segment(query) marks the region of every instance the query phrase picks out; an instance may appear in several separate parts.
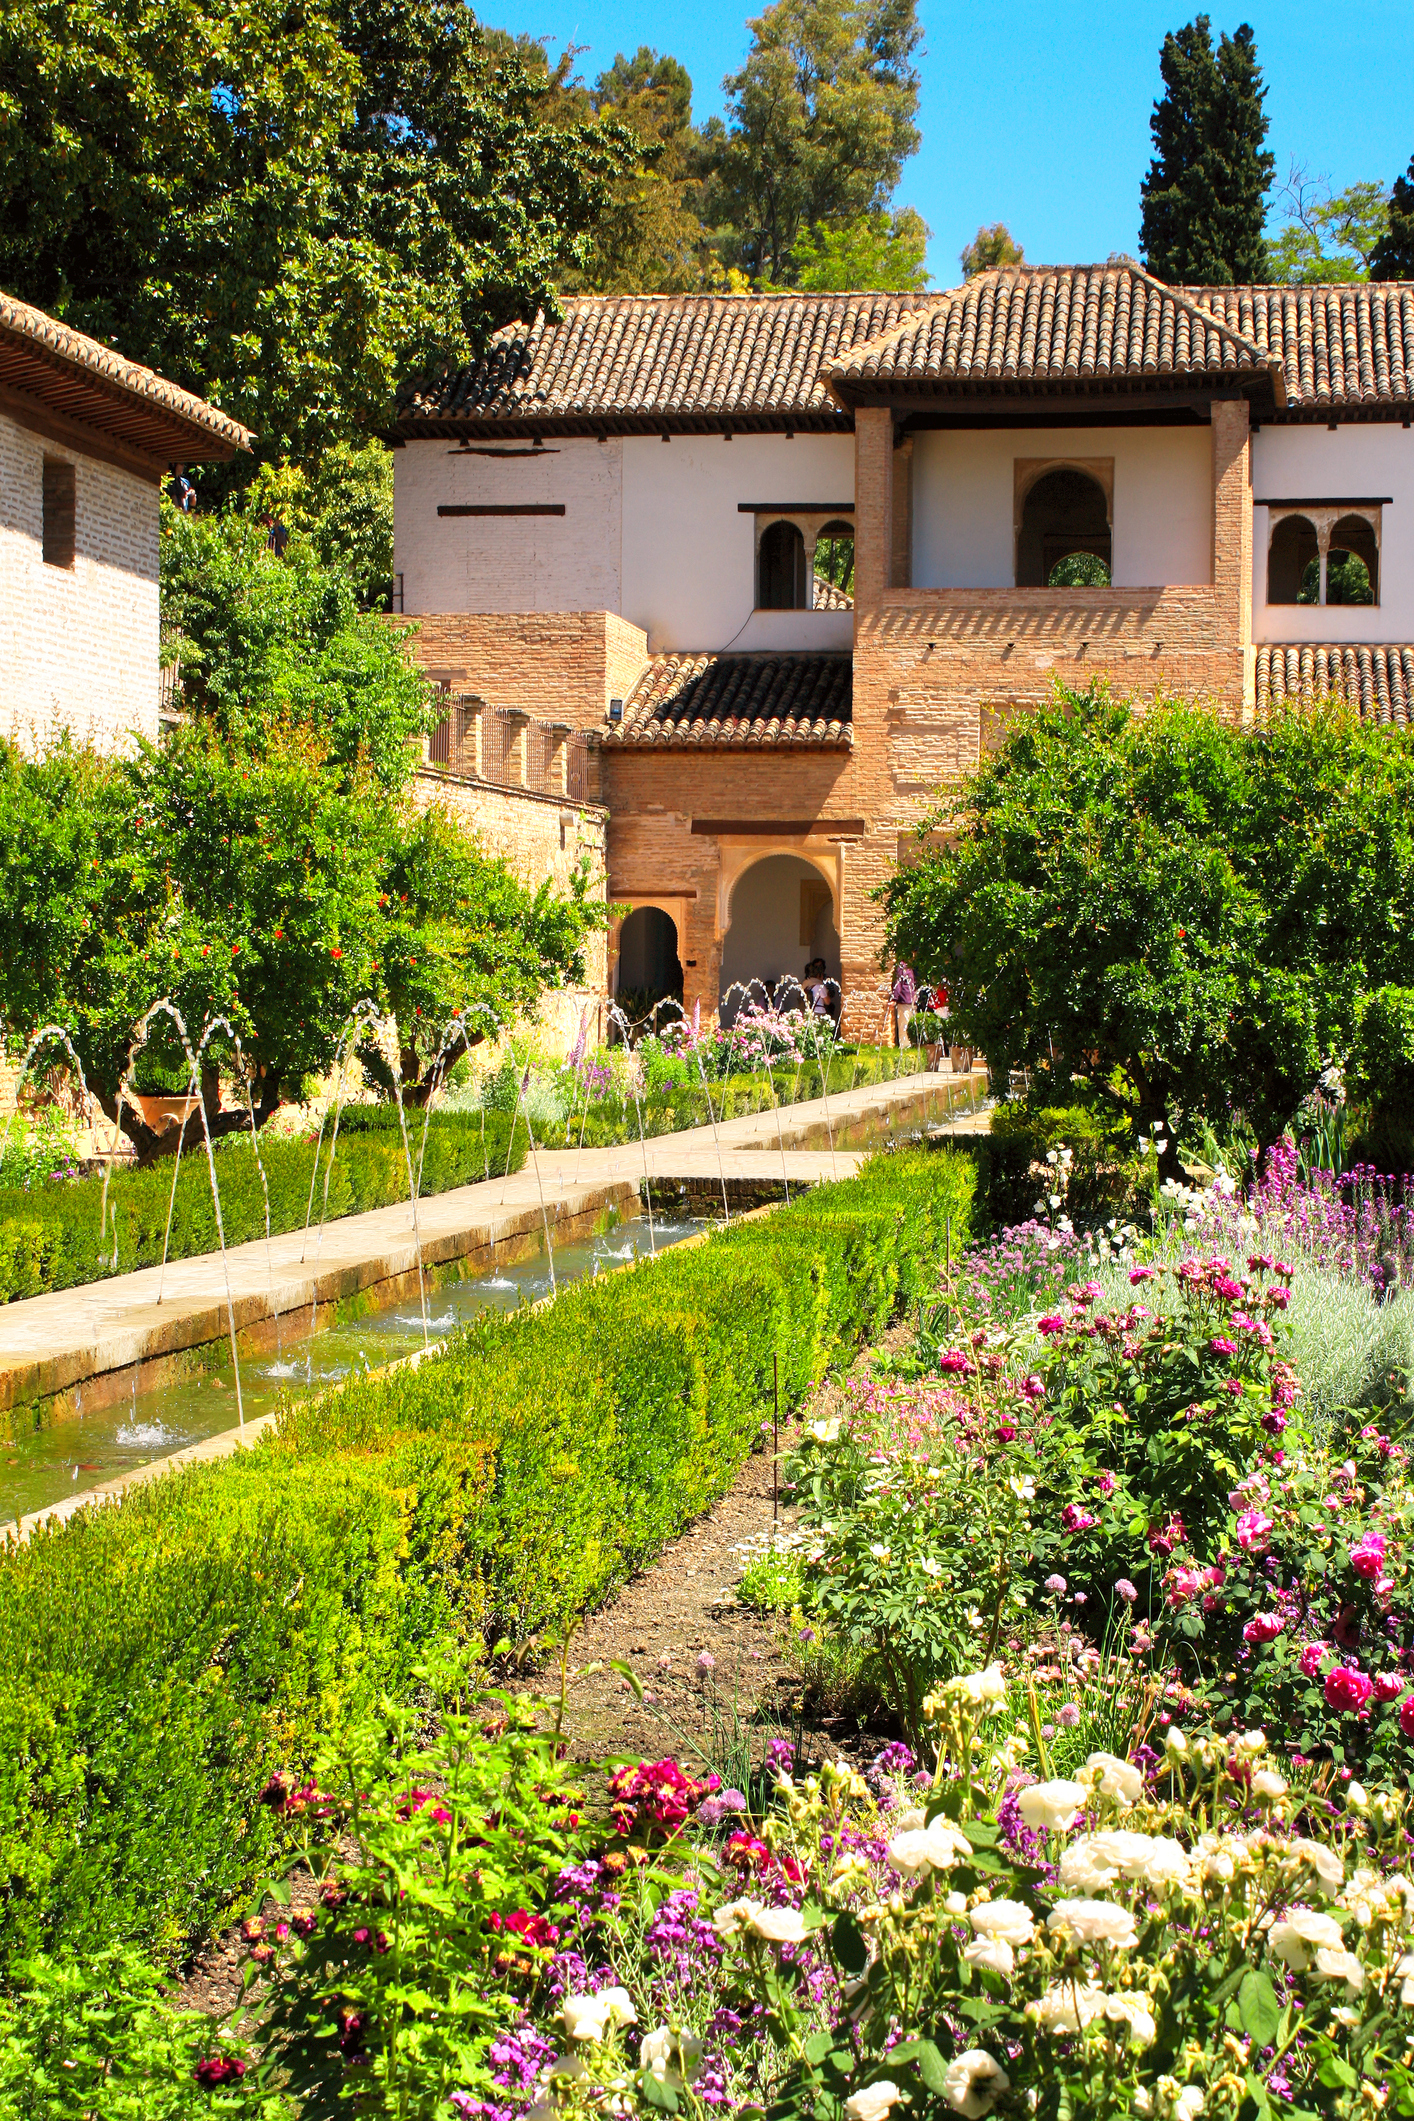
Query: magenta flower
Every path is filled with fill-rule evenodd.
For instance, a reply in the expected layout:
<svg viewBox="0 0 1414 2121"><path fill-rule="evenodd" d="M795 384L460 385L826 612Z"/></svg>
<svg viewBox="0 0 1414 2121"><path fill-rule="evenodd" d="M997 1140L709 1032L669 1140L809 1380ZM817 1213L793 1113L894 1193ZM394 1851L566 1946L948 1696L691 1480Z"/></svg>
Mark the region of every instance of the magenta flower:
<svg viewBox="0 0 1414 2121"><path fill-rule="evenodd" d="M244 2061L228 2056L209 2056L198 2059L194 2070L195 2082L205 2089L214 2089L231 2082L239 2081L246 2073L246 2065Z"/></svg>
<svg viewBox="0 0 1414 2121"><path fill-rule="evenodd" d="M1038 1402L1045 1397L1045 1387L1041 1378L1033 1373L1022 1378L1018 1390L1027 1401Z"/></svg>
<svg viewBox="0 0 1414 2121"><path fill-rule="evenodd" d="M940 1358L938 1366L940 1371L947 1374L966 1374L970 1366L965 1354L956 1350L950 1350Z"/></svg>
<svg viewBox="0 0 1414 2121"><path fill-rule="evenodd" d="M1220 1275L1215 1280L1213 1285L1216 1294L1228 1301L1239 1301L1244 1292L1241 1284L1228 1275Z"/></svg>
<svg viewBox="0 0 1414 2121"><path fill-rule="evenodd" d="M1087 1530L1094 1526L1097 1520L1093 1513L1074 1503L1065 1506L1062 1512L1062 1521L1066 1531L1077 1532Z"/></svg>
<svg viewBox="0 0 1414 2121"><path fill-rule="evenodd" d="M1106 1469L1094 1476L1094 1484L1101 1495L1108 1497L1114 1492L1116 1485L1116 1479L1114 1473Z"/></svg>
<svg viewBox="0 0 1414 2121"><path fill-rule="evenodd" d="M1237 1342L1225 1336L1215 1336L1210 1339L1208 1346L1210 1351L1228 1358L1236 1357L1240 1351Z"/></svg>
<svg viewBox="0 0 1414 2121"><path fill-rule="evenodd" d="M1384 1566L1386 1542L1381 1534L1372 1530L1366 1532L1350 1553L1351 1566L1357 1574L1368 1580L1374 1580L1380 1577Z"/></svg>
<svg viewBox="0 0 1414 2121"><path fill-rule="evenodd" d="M1157 1277L1158 1269L1151 1267L1135 1267L1129 1274L1129 1281L1132 1286L1140 1284Z"/></svg>
<svg viewBox="0 0 1414 2121"><path fill-rule="evenodd" d="M1386 1671L1375 1675L1375 1696L1383 1705L1396 1699L1402 1693L1405 1682L1402 1675L1396 1672Z"/></svg>
<svg viewBox="0 0 1414 2121"><path fill-rule="evenodd" d="M1319 1640L1305 1645L1301 1651L1298 1662L1303 1675L1309 1679L1318 1676L1323 1659L1329 1653L1331 1646L1327 1641Z"/></svg>
<svg viewBox="0 0 1414 2121"><path fill-rule="evenodd" d="M1037 1331L1044 1336L1058 1336L1066 1331L1066 1321L1060 1314L1050 1314L1041 1318L1037 1324Z"/></svg>
<svg viewBox="0 0 1414 2121"><path fill-rule="evenodd" d="M1266 1612L1255 1615L1243 1628L1243 1641L1254 1644L1272 1642L1284 1632L1285 1622L1281 1614Z"/></svg>
<svg viewBox="0 0 1414 2121"><path fill-rule="evenodd" d="M1248 1509L1237 1519L1235 1534L1239 1545L1247 1552L1260 1553L1266 1552L1274 1522L1258 1509Z"/></svg>
<svg viewBox="0 0 1414 2121"><path fill-rule="evenodd" d="M1399 1711L1399 1721L1401 1730L1405 1736L1414 1739L1414 1695L1411 1695L1403 1702Z"/></svg>
<svg viewBox="0 0 1414 2121"><path fill-rule="evenodd" d="M1340 1711L1358 1713L1364 1709L1374 1693L1373 1682L1357 1668L1337 1665L1325 1678L1324 1696L1327 1706Z"/></svg>
<svg viewBox="0 0 1414 2121"><path fill-rule="evenodd" d="M1168 1603L1175 1607L1188 1603L1208 1587L1208 1580L1206 1572L1190 1566L1181 1566L1172 1570L1167 1578L1168 1590Z"/></svg>

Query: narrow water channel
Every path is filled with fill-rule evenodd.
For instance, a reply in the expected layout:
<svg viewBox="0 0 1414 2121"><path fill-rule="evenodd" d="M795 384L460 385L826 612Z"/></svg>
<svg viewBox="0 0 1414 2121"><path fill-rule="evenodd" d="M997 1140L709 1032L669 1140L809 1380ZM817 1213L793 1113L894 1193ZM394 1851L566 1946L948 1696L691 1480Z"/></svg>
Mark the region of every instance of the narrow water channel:
<svg viewBox="0 0 1414 2121"><path fill-rule="evenodd" d="M145 1392L136 1374L131 1399L32 1431L0 1447L0 1526L237 1425L236 1398L228 1342L208 1350L213 1366ZM327 1386L365 1368L375 1369L422 1346L422 1316L415 1296L347 1323L334 1323L310 1336L307 1314L285 1314L281 1348L242 1359L240 1374L245 1421L276 1411L282 1400ZM543 1249L534 1255L465 1280L445 1283L428 1296L428 1331L435 1341L481 1312L535 1302L550 1292L549 1266ZM615 1269L650 1253L650 1221L645 1214L590 1240L555 1246L554 1265L557 1285ZM653 1233L659 1251L710 1226L712 1218L677 1209L654 1214Z"/></svg>

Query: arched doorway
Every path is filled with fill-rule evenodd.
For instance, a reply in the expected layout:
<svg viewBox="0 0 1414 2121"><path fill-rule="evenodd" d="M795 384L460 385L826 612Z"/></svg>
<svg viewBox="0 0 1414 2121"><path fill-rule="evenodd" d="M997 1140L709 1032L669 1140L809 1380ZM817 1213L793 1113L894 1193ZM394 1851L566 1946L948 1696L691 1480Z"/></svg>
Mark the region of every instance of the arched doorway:
<svg viewBox="0 0 1414 2121"><path fill-rule="evenodd" d="M1025 494L1017 536L1016 586L1103 587L1111 580L1112 548L1108 498L1100 481L1075 466L1060 466L1039 476Z"/></svg>
<svg viewBox="0 0 1414 2121"><path fill-rule="evenodd" d="M625 918L620 931L615 992L620 996L657 998L670 993L682 997L683 970L679 954L678 928L672 918L659 907L650 905L636 908Z"/></svg>
<svg viewBox="0 0 1414 2121"><path fill-rule="evenodd" d="M776 520L762 532L759 549L758 608L765 610L789 610L806 608L809 599L804 539L798 526L786 520Z"/></svg>
<svg viewBox="0 0 1414 2121"><path fill-rule="evenodd" d="M808 962L823 957L828 980L840 979L840 946L832 886L821 869L801 856L777 853L763 858L746 869L732 886L722 955L721 992L724 1021L731 1021L742 998L730 990L756 982L778 995L787 1007L800 1007L801 995L786 983L801 980ZM751 988L753 1001L762 1001L760 985Z"/></svg>

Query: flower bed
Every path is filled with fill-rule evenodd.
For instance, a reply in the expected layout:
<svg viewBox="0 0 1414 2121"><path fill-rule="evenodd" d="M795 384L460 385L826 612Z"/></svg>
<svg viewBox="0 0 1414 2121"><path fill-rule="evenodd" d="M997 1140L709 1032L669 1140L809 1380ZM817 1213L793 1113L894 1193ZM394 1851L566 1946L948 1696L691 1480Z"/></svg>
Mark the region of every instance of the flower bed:
<svg viewBox="0 0 1414 2121"><path fill-rule="evenodd" d="M280 1820L253 1800L274 1766L305 1761L316 1736L386 1689L396 1699L416 1694L420 1661L444 1644L557 1629L607 1593L722 1491L759 1435L778 1353L782 1406L795 1405L837 1353L874 1334L935 1277L947 1219L965 1225L973 1174L966 1158L943 1151L873 1159L862 1174L648 1265L566 1288L551 1307L482 1319L437 1359L293 1407L260 1449L136 1490L119 1508L94 1509L0 1557L0 1846L4 1851L7 1956L47 1941L90 1952L115 1939L137 1938L159 1958L205 1928L281 1842Z"/></svg>
<svg viewBox="0 0 1414 2121"><path fill-rule="evenodd" d="M169 1259L181 1259L216 1250L220 1244L204 1145L189 1142L177 1173L174 1199L172 1164L112 1172L104 1211L102 1177L0 1191L0 1302L71 1287L160 1262L170 1213ZM349 1107L343 1114L331 1169L328 1145L316 1143L261 1137L259 1165L247 1137L227 1138L215 1150L223 1235L228 1246L265 1236L267 1198L272 1235L303 1228L312 1197L315 1222L323 1211L324 1179L329 1176L328 1215L337 1217L395 1203L409 1197L408 1167L396 1111L391 1107ZM421 1191L428 1196L521 1168L528 1152L525 1127L501 1115L432 1115L423 1152L421 1114L407 1116L414 1170L421 1156Z"/></svg>

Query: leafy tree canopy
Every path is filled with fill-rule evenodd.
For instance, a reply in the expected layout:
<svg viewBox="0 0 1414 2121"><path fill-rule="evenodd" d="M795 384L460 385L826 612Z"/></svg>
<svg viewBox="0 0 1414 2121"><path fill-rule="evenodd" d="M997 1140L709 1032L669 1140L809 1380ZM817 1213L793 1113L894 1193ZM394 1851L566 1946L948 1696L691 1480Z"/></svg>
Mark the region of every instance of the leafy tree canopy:
<svg viewBox="0 0 1414 2121"><path fill-rule="evenodd" d="M1023 247L1015 242L1006 224L999 221L989 226L980 226L975 237L959 256L964 277L970 277L982 271L1010 265L1021 265L1024 261Z"/></svg>
<svg viewBox="0 0 1414 2121"><path fill-rule="evenodd" d="M1150 124L1155 153L1141 191L1143 255L1150 272L1172 284L1243 284L1264 282L1270 270L1263 232L1266 194L1274 171L1274 157L1263 146L1269 123L1263 107L1266 94L1251 28L1243 24L1233 37L1223 33L1214 52L1208 15L1198 15L1191 24L1166 36L1159 56L1164 92L1154 106Z"/></svg>
<svg viewBox="0 0 1414 2121"><path fill-rule="evenodd" d="M1062 1071L1126 1085L1143 1123L1189 1115L1222 1119L1236 1106L1270 1139L1290 1118L1326 1061L1360 1054L1361 1025L1376 993L1414 988L1414 740L1336 710L1280 715L1260 730L1236 730L1206 711L1168 702L1139 715L1095 687L1022 718L931 827L950 836L883 886L889 954L946 983L959 1036L983 1049L994 1068L1055 1063ZM1399 1046L1388 1032L1364 1042L1371 1054Z"/></svg>
<svg viewBox="0 0 1414 2121"><path fill-rule="evenodd" d="M1396 178L1390 194L1388 209L1388 227L1369 258L1369 277L1376 280L1414 280L1414 157L1405 176Z"/></svg>
<svg viewBox="0 0 1414 2121"><path fill-rule="evenodd" d="M704 135L718 157L713 194L716 217L736 231L737 261L754 281L791 284L794 249L803 231L882 213L898 181L903 162L916 150L919 82L912 61L922 38L914 0L779 0L750 24L753 42L743 69L728 79L729 121L711 120Z"/></svg>
<svg viewBox="0 0 1414 2121"><path fill-rule="evenodd" d="M550 124L544 88L512 50L492 50L462 0L331 0L329 7L258 0L237 10L191 0L18 0L0 16L0 284L208 396L259 433L263 454L307 459L387 411L399 375L469 354L499 324L551 301L558 276L582 260L609 185L636 160L634 139L610 118Z"/></svg>
<svg viewBox="0 0 1414 2121"><path fill-rule="evenodd" d="M1291 217L1269 246L1270 278L1283 283L1325 283L1363 281L1371 277L1371 261L1389 232L1390 193L1377 181L1363 180L1334 195L1327 184L1309 179L1301 166L1295 165L1279 196Z"/></svg>
<svg viewBox="0 0 1414 2121"><path fill-rule="evenodd" d="M842 223L818 225L801 233L791 251L794 284L802 290L815 292L861 290L916 292L927 286L926 248L930 232L921 215L910 207L891 214L880 212Z"/></svg>

